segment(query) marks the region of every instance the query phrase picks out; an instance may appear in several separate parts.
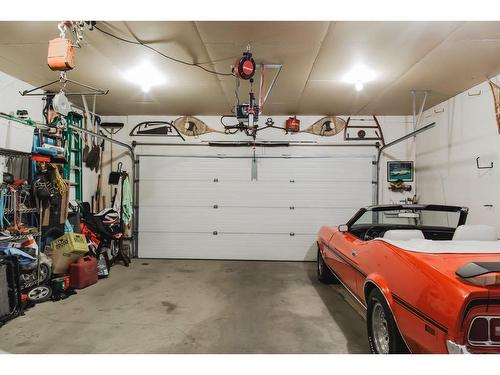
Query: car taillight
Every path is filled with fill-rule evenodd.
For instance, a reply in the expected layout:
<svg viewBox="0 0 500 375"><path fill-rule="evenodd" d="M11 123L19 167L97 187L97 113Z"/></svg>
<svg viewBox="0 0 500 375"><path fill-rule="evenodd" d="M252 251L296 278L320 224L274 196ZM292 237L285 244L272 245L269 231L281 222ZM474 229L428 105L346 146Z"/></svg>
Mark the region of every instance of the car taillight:
<svg viewBox="0 0 500 375"><path fill-rule="evenodd" d="M468 278L466 279L467 281L476 285L483 286L487 286L500 285L500 273L488 273L490 274L486 274L474 277Z"/></svg>
<svg viewBox="0 0 500 375"><path fill-rule="evenodd" d="M500 346L500 317L481 316L474 318L470 326L468 333L468 341L471 345L484 346Z"/></svg>
<svg viewBox="0 0 500 375"><path fill-rule="evenodd" d="M496 342L500 343L500 318L494 318L490 319L490 340Z"/></svg>
<svg viewBox="0 0 500 375"><path fill-rule="evenodd" d="M473 343L486 342L488 341L488 326L489 326L487 318L475 318L470 327L469 334L469 342Z"/></svg>

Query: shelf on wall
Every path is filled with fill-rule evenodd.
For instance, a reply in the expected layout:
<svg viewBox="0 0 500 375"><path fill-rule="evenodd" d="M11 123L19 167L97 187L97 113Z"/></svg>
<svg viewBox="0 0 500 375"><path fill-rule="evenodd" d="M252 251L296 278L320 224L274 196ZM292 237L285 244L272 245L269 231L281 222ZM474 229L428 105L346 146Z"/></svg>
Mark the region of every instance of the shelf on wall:
<svg viewBox="0 0 500 375"><path fill-rule="evenodd" d="M30 153L13 150L8 149L0 148L0 156L11 157L31 157L32 154Z"/></svg>
<svg viewBox="0 0 500 375"><path fill-rule="evenodd" d="M16 211L20 214L38 213L38 209L36 208L22 208ZM11 209L9 209L4 211L4 214L13 214L14 211Z"/></svg>
<svg viewBox="0 0 500 375"><path fill-rule="evenodd" d="M0 238L0 243L11 242L13 242L27 239L30 236L37 237L41 236L39 232L34 232L36 233L32 233L23 235L12 236L7 238Z"/></svg>

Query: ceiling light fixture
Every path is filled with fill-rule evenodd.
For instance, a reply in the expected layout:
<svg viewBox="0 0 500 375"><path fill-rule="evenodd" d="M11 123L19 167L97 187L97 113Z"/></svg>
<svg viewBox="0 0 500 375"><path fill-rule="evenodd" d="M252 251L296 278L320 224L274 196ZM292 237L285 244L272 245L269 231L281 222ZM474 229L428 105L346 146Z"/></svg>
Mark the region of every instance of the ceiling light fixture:
<svg viewBox="0 0 500 375"><path fill-rule="evenodd" d="M349 83L354 84L356 91L362 91L365 83L375 80L375 73L370 69L364 65L358 64L352 68L349 72L344 75L343 81Z"/></svg>
<svg viewBox="0 0 500 375"><path fill-rule="evenodd" d="M152 87L164 84L166 80L165 76L157 69L148 62L143 62L142 64L135 67L129 70L123 74L125 78L130 82L136 84L141 87L142 91L145 93L149 92Z"/></svg>

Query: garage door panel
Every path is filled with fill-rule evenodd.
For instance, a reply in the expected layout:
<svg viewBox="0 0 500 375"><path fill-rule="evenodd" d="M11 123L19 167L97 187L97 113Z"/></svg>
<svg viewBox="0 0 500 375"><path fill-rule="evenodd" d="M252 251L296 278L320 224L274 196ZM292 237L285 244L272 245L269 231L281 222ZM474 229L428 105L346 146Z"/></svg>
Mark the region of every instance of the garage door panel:
<svg viewBox="0 0 500 375"><path fill-rule="evenodd" d="M325 208L321 209L295 208L284 207L272 209L266 208L236 207L220 207L216 209L209 207L143 207L140 212L140 220L142 230L148 232L201 232L210 233L214 231L236 233L303 233L316 234L321 225L335 225L345 223L358 208Z"/></svg>
<svg viewBox="0 0 500 375"><path fill-rule="evenodd" d="M317 207L328 206L364 205L371 202L372 188L371 182L316 182L312 181L278 182L248 181L247 183L231 182L173 181L142 181L139 189L141 206L170 205L204 206L216 204L230 206L246 205L257 206L267 206L272 207L277 205Z"/></svg>
<svg viewBox="0 0 500 375"><path fill-rule="evenodd" d="M258 181L251 181L251 159L168 157L143 157L141 159L139 197L139 257L231 259L292 260L314 260L316 235L321 225L334 225L346 222L359 208L372 203L373 194L371 157L307 158L271 158L258 160Z"/></svg>
<svg viewBox="0 0 500 375"><path fill-rule="evenodd" d="M292 158L288 159L261 159L258 165L258 173L259 181L287 181L291 179L298 181L371 181L373 170L370 159L365 158L350 158L347 164L346 158L312 158L296 159Z"/></svg>
<svg viewBox="0 0 500 375"><path fill-rule="evenodd" d="M308 236L299 236L260 234L240 234L236 235L222 234L216 236L209 234L155 233L139 233L139 243L146 244L140 249L142 258L165 258L165 253L170 258L193 259L229 259L252 260L290 260L295 261L314 260L316 248L315 240Z"/></svg>
<svg viewBox="0 0 500 375"><path fill-rule="evenodd" d="M181 179L186 181L199 180L204 180L211 181L215 178L233 180L248 180L250 175L250 159L218 158L197 158L175 157L141 157L141 166L140 171L142 180L177 180Z"/></svg>

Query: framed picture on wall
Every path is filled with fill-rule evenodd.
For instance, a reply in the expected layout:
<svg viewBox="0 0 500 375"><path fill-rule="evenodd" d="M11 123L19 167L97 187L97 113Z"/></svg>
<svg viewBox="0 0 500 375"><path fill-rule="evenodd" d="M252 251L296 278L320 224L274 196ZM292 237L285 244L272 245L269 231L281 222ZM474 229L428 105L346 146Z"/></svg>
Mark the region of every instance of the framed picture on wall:
<svg viewBox="0 0 500 375"><path fill-rule="evenodd" d="M399 180L405 182L414 182L414 168L413 161L387 161L387 182L394 182Z"/></svg>

